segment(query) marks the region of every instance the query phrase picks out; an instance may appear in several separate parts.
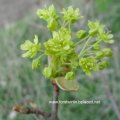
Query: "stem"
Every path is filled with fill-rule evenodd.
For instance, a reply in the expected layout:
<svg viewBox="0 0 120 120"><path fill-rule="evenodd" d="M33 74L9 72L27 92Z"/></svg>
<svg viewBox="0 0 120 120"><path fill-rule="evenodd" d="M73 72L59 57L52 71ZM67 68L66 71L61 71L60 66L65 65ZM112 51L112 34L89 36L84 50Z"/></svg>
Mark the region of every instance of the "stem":
<svg viewBox="0 0 120 120"><path fill-rule="evenodd" d="M68 27L70 31L71 28L69 27L71 26L70 22Z"/></svg>
<svg viewBox="0 0 120 120"><path fill-rule="evenodd" d="M50 80L53 82L51 82L53 86L53 102L51 112L51 120L59 120L58 115L58 99L59 93L59 89L57 85L54 81L55 80ZM52 60L50 56L48 56L48 65L50 65L51 67ZM55 101L55 102L54 103L54 101Z"/></svg>
<svg viewBox="0 0 120 120"><path fill-rule="evenodd" d="M51 115L51 113L42 111L40 109L31 107L32 108L23 106L20 105L16 105L18 106L14 106L13 109L14 111L24 114L32 114L41 115L45 117L50 117Z"/></svg>
<svg viewBox="0 0 120 120"><path fill-rule="evenodd" d="M36 104L32 104L34 103L30 101L26 101L21 104L22 105L17 105L13 107L13 110L17 112L25 114L29 114L42 115L44 117L50 117L51 119L52 120L59 120L58 115L58 102L59 92L59 88L55 82L54 83L54 79L52 82L53 88L53 102L51 110L51 112L46 112L42 111L36 107ZM52 57L48 56L48 65L51 66L51 58ZM27 104L31 106L32 107L26 107L25 105Z"/></svg>
<svg viewBox="0 0 120 120"><path fill-rule="evenodd" d="M53 120L59 120L58 115L58 101L59 93L59 89L57 85L55 84L57 83L52 82L53 88L53 101L54 103L52 105L51 118Z"/></svg>
<svg viewBox="0 0 120 120"><path fill-rule="evenodd" d="M89 35L87 36L76 43L76 45L77 45L81 44L84 40L89 38Z"/></svg>
<svg viewBox="0 0 120 120"><path fill-rule="evenodd" d="M101 40L98 41L94 44L90 46L90 47L85 50L85 52L89 50L95 45L101 42Z"/></svg>
<svg viewBox="0 0 120 120"><path fill-rule="evenodd" d="M25 103L22 103L22 105L17 105L13 107L13 110L20 113L25 114L29 114L42 115L44 117L51 117L51 120L59 120L58 115L58 101L59 93L59 89L57 85L54 81L52 81L53 89L53 102L51 112L46 112L42 111L36 107L31 107L33 106L29 107L24 106L24 104L31 104L31 101L30 103L26 101Z"/></svg>
<svg viewBox="0 0 120 120"><path fill-rule="evenodd" d="M79 55L79 57L84 53L86 52L92 48L93 48L93 46L101 42L101 40L97 41L95 44L91 45L90 46L90 47L86 48L88 49L85 49L88 44L90 37L85 44Z"/></svg>
<svg viewBox="0 0 120 120"><path fill-rule="evenodd" d="M91 38L92 37L88 38L88 39L84 45L79 55L79 58L81 56L89 42Z"/></svg>

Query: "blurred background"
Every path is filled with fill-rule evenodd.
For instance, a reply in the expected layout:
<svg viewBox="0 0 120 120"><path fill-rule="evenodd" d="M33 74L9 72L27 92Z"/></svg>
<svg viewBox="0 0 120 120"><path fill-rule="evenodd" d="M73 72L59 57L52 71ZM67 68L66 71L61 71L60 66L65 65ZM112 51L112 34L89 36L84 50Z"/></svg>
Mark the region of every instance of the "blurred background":
<svg viewBox="0 0 120 120"><path fill-rule="evenodd" d="M99 104L88 105L84 104L61 104L59 108L59 116L60 120L120 120L120 52L119 54L120 48L120 0L0 0L0 120L37 120L36 116L32 115L25 115L17 114L12 111L12 107L17 103L21 101L29 100L33 100L40 108L44 110L49 111L51 107L48 100L52 100L52 86L49 80L46 80L41 73L42 67L36 71L32 71L31 66L31 60L21 58L21 51L19 46L27 39L33 40L34 34L38 34L40 41L44 41L48 39L49 33L46 28L42 21L36 16L36 10L52 3L59 9L70 6L77 7L80 9L81 13L84 17L84 20L74 26L79 28L86 27L86 23L88 20L94 20L98 19L114 34L115 44L110 46L113 50L113 56L110 60L110 67L103 72L95 73L92 77L88 77L83 74L78 75L78 80L80 87L79 92L68 92L60 91L59 100L99 100L102 102ZM42 61L45 65L47 62L46 57ZM45 120L42 117L38 120Z"/></svg>

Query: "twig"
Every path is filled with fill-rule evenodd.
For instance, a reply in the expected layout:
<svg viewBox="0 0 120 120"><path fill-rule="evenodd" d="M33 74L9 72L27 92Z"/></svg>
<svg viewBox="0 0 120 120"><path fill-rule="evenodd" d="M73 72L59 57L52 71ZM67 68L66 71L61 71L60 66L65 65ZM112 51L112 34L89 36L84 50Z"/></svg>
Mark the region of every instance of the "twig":
<svg viewBox="0 0 120 120"><path fill-rule="evenodd" d="M24 114L32 114L41 115L45 117L50 117L51 115L51 113L45 112L42 111L37 108L31 108L33 107L29 108L31 107L27 107L16 105L18 106L14 106L13 109L14 111Z"/></svg>
<svg viewBox="0 0 120 120"><path fill-rule="evenodd" d="M58 115L58 101L59 93L59 89L57 85L56 86L56 82L55 84L53 80L52 82L53 88L53 101L56 101L54 102L53 102L52 106L51 119L54 120L59 120Z"/></svg>
<svg viewBox="0 0 120 120"><path fill-rule="evenodd" d="M59 89L57 85L54 81L53 79L52 82L51 82L53 86L53 101L52 108L50 113L42 111L36 107L36 106L33 102L29 101L27 101L23 103L21 104L23 105L18 105L14 107L13 108L14 111L25 114L31 114L42 115L44 117L51 117L51 120L59 120L58 115L58 103ZM51 64L51 57L48 57L48 63L50 67ZM24 104L30 105L32 107L25 107ZM54 102L55 100L55 104Z"/></svg>
<svg viewBox="0 0 120 120"><path fill-rule="evenodd" d="M102 80L103 81L104 90L105 90L107 96L110 100L111 101L111 104L116 115L117 115L118 120L120 120L120 112L114 97L113 97L112 93L110 92L109 83L108 83L108 78L107 78L107 75L105 73L102 74L103 77ZM103 78L104 78L104 79Z"/></svg>
<svg viewBox="0 0 120 120"><path fill-rule="evenodd" d="M56 82L55 84L53 80L52 82L53 88L53 101L56 101L54 102L56 103L53 102L51 112L50 113L48 112L40 111L42 110L38 109L34 103L30 101L26 101L22 102L22 106L21 104L19 105L14 106L13 109L14 111L24 114L31 114L42 115L44 117L51 117L51 120L59 120L58 115L58 103L59 89L57 85L56 86ZM30 107L25 106L25 104L30 105Z"/></svg>

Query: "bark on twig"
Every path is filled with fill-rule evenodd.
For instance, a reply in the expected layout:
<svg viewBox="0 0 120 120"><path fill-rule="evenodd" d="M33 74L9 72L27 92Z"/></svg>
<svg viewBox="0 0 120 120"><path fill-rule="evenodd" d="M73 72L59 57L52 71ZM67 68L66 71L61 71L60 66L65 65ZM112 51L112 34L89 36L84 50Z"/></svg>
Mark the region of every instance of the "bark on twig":
<svg viewBox="0 0 120 120"><path fill-rule="evenodd" d="M22 105L20 105L13 107L13 110L20 113L27 114L31 114L42 115L44 117L51 117L51 120L59 120L58 115L58 101L59 93L59 89L57 85L54 81L55 80L51 80L51 82L53 86L53 101L51 111L50 113L42 111L36 107L31 107L33 106L29 107L25 107L23 102ZM51 57L48 57L48 63L50 67L51 65ZM25 104L29 104L28 105L32 103L33 104L31 101L26 101ZM54 102L55 100L55 104Z"/></svg>
<svg viewBox="0 0 120 120"><path fill-rule="evenodd" d="M53 90L53 102L51 112L46 112L42 111L36 107L36 104L34 108L34 106L27 107L25 106L26 104L29 105L29 104L33 105L34 103L30 101L25 101L23 102L19 105L14 106L13 109L15 111L19 113L26 114L31 114L40 115L44 117L50 117L51 119L52 120L59 120L58 115L58 103L59 89L57 85L52 80Z"/></svg>
<svg viewBox="0 0 120 120"><path fill-rule="evenodd" d="M33 108L31 107L30 109L30 107L16 106L12 108L14 109L13 110L20 113L25 114L32 114L41 115L45 117L50 117L51 115L51 113L41 111L41 110L37 108Z"/></svg>
<svg viewBox="0 0 120 120"><path fill-rule="evenodd" d="M59 93L59 89L57 85L55 84L57 83L52 82L53 88L53 102L52 106L51 119L54 120L59 120L58 115L58 101Z"/></svg>

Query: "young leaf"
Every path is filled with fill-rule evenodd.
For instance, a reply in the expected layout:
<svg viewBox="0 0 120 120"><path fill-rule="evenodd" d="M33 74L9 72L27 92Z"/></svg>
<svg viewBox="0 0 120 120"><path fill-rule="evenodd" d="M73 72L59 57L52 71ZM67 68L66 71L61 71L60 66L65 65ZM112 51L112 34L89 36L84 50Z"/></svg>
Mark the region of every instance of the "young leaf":
<svg viewBox="0 0 120 120"><path fill-rule="evenodd" d="M78 91L79 87L79 86L76 80L67 80L63 77L59 77L55 79L56 84L63 90L66 91Z"/></svg>

